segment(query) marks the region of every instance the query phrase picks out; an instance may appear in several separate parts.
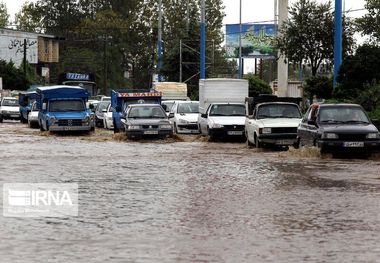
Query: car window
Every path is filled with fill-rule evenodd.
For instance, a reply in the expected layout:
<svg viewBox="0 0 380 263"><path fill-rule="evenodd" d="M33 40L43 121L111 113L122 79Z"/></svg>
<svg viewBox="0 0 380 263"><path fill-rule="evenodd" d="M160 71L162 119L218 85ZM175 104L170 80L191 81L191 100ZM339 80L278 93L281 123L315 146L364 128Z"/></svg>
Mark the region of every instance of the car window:
<svg viewBox="0 0 380 263"><path fill-rule="evenodd" d="M95 111L102 112L103 109L107 109L110 104L110 102L100 102L97 107L97 110Z"/></svg>
<svg viewBox="0 0 380 263"><path fill-rule="evenodd" d="M257 115L258 119L271 118L301 118L301 114L299 109L298 106L290 104L265 104L258 107L258 113Z"/></svg>
<svg viewBox="0 0 380 263"><path fill-rule="evenodd" d="M160 104L165 105L166 105L166 112L170 112L175 102L166 102L164 101Z"/></svg>
<svg viewBox="0 0 380 263"><path fill-rule="evenodd" d="M162 108L160 107L132 107L129 111L128 113L128 117L131 118L166 118L166 114Z"/></svg>
<svg viewBox="0 0 380 263"><path fill-rule="evenodd" d="M199 104L197 103L179 103L177 109L177 113L199 113Z"/></svg>
<svg viewBox="0 0 380 263"><path fill-rule="evenodd" d="M4 99L2 103L2 106L19 106L19 104L18 100L12 99Z"/></svg>
<svg viewBox="0 0 380 263"><path fill-rule="evenodd" d="M359 107L325 107L320 110L319 117L319 122L322 123L353 123L357 122L364 123L368 123L370 122L365 112Z"/></svg>

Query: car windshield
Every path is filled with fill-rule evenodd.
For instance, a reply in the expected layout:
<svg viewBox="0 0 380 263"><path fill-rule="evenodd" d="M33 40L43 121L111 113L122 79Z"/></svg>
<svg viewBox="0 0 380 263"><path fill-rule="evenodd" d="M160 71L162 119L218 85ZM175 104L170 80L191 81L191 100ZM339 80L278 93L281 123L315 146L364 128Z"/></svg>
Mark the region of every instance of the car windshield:
<svg viewBox="0 0 380 263"><path fill-rule="evenodd" d="M358 107L321 107L319 114L319 122L322 123L370 123L370 122L366 114L362 108Z"/></svg>
<svg viewBox="0 0 380 263"><path fill-rule="evenodd" d="M19 104L18 100L14 99L4 99L2 105L3 106L19 106Z"/></svg>
<svg viewBox="0 0 380 263"><path fill-rule="evenodd" d="M166 102L164 101L160 104L165 105L166 105L166 110L164 111L169 112L170 112L171 109L175 102Z"/></svg>
<svg viewBox="0 0 380 263"><path fill-rule="evenodd" d="M218 105L213 105L210 111L209 117L210 116L245 116L245 105L229 104L222 104Z"/></svg>
<svg viewBox="0 0 380 263"><path fill-rule="evenodd" d="M110 103L111 102L107 102L108 101L104 102L100 102L97 107L97 111L100 112L101 112L105 109L107 109L107 108Z"/></svg>
<svg viewBox="0 0 380 263"><path fill-rule="evenodd" d="M141 119L145 118L155 118L162 119L166 118L166 115L163 109L160 107L154 106L156 107L133 107L129 110L128 117L129 118L137 118Z"/></svg>
<svg viewBox="0 0 380 263"><path fill-rule="evenodd" d="M298 106L289 104L267 104L259 106L257 116L258 119L273 118L301 118L301 114L299 110Z"/></svg>
<svg viewBox="0 0 380 263"><path fill-rule="evenodd" d="M80 112L85 110L83 101L77 100L57 100L55 101L51 101L49 104L49 111L52 112Z"/></svg>
<svg viewBox="0 0 380 263"><path fill-rule="evenodd" d="M190 113L199 113L199 103L181 103L178 105L178 109L177 112L181 114L182 112L183 114Z"/></svg>

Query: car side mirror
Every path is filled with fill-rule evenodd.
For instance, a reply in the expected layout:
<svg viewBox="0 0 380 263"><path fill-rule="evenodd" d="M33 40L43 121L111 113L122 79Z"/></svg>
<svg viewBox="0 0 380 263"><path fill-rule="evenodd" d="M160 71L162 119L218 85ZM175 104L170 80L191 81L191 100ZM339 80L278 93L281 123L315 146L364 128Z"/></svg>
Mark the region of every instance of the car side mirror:
<svg viewBox="0 0 380 263"><path fill-rule="evenodd" d="M161 105L164 110L167 111L167 105Z"/></svg>
<svg viewBox="0 0 380 263"><path fill-rule="evenodd" d="M174 118L174 113L172 112L170 112L168 116L168 118Z"/></svg>
<svg viewBox="0 0 380 263"><path fill-rule="evenodd" d="M202 118L207 118L207 113L204 113L202 114L201 115Z"/></svg>
<svg viewBox="0 0 380 263"><path fill-rule="evenodd" d="M101 109L103 110L100 112L105 113L107 112L107 109Z"/></svg>
<svg viewBox="0 0 380 263"><path fill-rule="evenodd" d="M93 110L94 108L94 106L95 105L91 104L89 105L89 109Z"/></svg>

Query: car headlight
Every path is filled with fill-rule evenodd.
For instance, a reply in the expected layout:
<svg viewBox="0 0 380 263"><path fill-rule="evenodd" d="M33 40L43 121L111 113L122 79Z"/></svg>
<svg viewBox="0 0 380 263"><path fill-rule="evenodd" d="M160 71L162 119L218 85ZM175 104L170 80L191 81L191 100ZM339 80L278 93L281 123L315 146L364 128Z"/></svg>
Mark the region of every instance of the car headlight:
<svg viewBox="0 0 380 263"><path fill-rule="evenodd" d="M223 128L224 126L220 124L215 123L210 127L215 128Z"/></svg>
<svg viewBox="0 0 380 263"><path fill-rule="evenodd" d="M183 119L179 119L179 123L184 124L188 124L189 122L188 121Z"/></svg>
<svg viewBox="0 0 380 263"><path fill-rule="evenodd" d="M50 125L54 125L57 120L55 117L50 117L49 120Z"/></svg>
<svg viewBox="0 0 380 263"><path fill-rule="evenodd" d="M172 129L172 126L169 124L163 124L165 125L160 125L160 128L163 129Z"/></svg>
<svg viewBox="0 0 380 263"><path fill-rule="evenodd" d="M270 128L261 128L260 131L261 134L271 134L272 133L272 129Z"/></svg>
<svg viewBox="0 0 380 263"><path fill-rule="evenodd" d="M135 130L140 129L140 126L138 125L129 125L128 128L128 130Z"/></svg>
<svg viewBox="0 0 380 263"><path fill-rule="evenodd" d="M339 138L337 134L333 133L323 133L322 135L322 139L337 139Z"/></svg>
<svg viewBox="0 0 380 263"><path fill-rule="evenodd" d="M378 133L371 133L367 134L366 138L369 139L379 139L380 138L380 134Z"/></svg>

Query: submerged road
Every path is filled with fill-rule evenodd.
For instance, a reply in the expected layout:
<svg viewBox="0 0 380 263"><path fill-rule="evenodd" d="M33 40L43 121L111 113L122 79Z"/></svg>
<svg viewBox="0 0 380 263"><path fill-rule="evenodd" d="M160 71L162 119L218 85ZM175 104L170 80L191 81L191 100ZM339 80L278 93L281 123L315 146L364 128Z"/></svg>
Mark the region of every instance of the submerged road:
<svg viewBox="0 0 380 263"><path fill-rule="evenodd" d="M0 183L77 183L79 187L79 216L66 218L16 218L0 216L0 262L7 262L356 262L379 262L380 255L380 158L365 160L322 159L312 150L280 152L249 149L242 143L212 143L195 136L179 140L135 142L124 141L103 130L94 135L74 136L60 136L29 129L24 125L9 122L0 124Z"/></svg>

